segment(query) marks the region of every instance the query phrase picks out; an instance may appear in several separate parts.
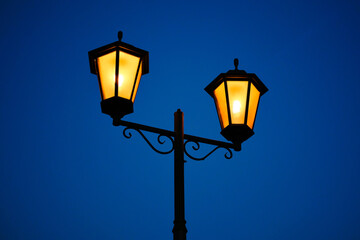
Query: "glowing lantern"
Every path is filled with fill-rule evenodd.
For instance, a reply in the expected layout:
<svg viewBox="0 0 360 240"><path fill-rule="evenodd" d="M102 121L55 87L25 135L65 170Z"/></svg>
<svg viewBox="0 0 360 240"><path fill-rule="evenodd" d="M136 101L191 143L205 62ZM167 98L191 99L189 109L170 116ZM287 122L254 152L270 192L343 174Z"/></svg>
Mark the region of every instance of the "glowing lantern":
<svg viewBox="0 0 360 240"><path fill-rule="evenodd" d="M141 76L149 72L149 56L148 52L137 48L131 45L121 42L122 32L118 32L119 41L107 45L96 49L89 52L89 57L91 73L95 74L98 76L101 98L101 108L103 113L110 115L113 119L113 125L119 125L118 121L125 115L133 112L133 104L135 99Z"/></svg>
<svg viewBox="0 0 360 240"><path fill-rule="evenodd" d="M247 73L243 70L238 70L238 59L234 59L235 70L231 70L226 73L222 73L209 84L205 89L213 98L215 102L221 126L221 134L228 140L239 146L242 142L246 140L254 134L253 129L259 102L261 96L269 90L267 88L255 74L251 73Z"/></svg>

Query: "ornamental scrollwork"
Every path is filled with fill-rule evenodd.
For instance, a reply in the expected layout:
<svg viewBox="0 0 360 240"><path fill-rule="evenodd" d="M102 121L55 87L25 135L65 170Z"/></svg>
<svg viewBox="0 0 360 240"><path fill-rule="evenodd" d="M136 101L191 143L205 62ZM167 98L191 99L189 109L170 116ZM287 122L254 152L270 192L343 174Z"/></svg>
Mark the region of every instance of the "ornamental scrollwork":
<svg viewBox="0 0 360 240"><path fill-rule="evenodd" d="M157 142L161 145L165 144L169 138L170 142L171 140L171 149L167 151L160 150L155 147L142 132L141 130L135 128L127 127L123 129L123 134L125 138L129 139L133 136L132 135L130 131L133 130L139 133L142 137L152 149L158 153L163 154L167 154L171 153L174 149L174 139L170 136L160 133L158 133Z"/></svg>
<svg viewBox="0 0 360 240"><path fill-rule="evenodd" d="M199 142L195 141L187 140L184 144L184 151L187 156L192 159L195 160L199 161L204 160L218 149L222 149L220 148L227 150L227 151L224 155L225 158L227 159L231 159L233 155L231 149L226 147L218 146L212 149L209 153L202 157L195 157L191 155L190 154L187 150L186 146L188 145L186 144L194 144L191 146L194 151L198 151L200 149L200 145Z"/></svg>

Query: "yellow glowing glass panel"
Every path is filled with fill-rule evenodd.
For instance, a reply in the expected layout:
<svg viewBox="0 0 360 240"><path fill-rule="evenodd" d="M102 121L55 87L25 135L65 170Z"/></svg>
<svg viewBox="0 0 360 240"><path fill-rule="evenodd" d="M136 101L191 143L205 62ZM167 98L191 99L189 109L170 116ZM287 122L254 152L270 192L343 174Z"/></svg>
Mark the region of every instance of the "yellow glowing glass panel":
<svg viewBox="0 0 360 240"><path fill-rule="evenodd" d="M118 88L118 96L130 100L132 91L134 86L135 82L136 73L138 69L140 58L124 52L120 52L119 59L119 67ZM115 82L115 77L114 80Z"/></svg>
<svg viewBox="0 0 360 240"><path fill-rule="evenodd" d="M134 102L135 98L138 88L142 73L142 61L140 64L139 71L138 73L135 87L131 101Z"/></svg>
<svg viewBox="0 0 360 240"><path fill-rule="evenodd" d="M225 87L224 83L222 83L215 89L214 93L215 97L215 101L220 122L222 129L223 129L229 125L228 113L227 108L227 103L225 91Z"/></svg>
<svg viewBox="0 0 360 240"><path fill-rule="evenodd" d="M112 97L114 97L115 91L115 77L114 79L115 73L116 57L116 53L115 51L108 54L102 56L97 59L98 66L99 76L100 77L101 89L103 100Z"/></svg>
<svg viewBox="0 0 360 240"><path fill-rule="evenodd" d="M229 100L230 108L231 120L232 124L244 124L246 105L248 86L248 82L246 81L227 81L227 85Z"/></svg>
<svg viewBox="0 0 360 240"><path fill-rule="evenodd" d="M255 118L258 104L260 96L260 93L252 83L251 82L250 92L249 103L248 116L247 121L247 125L252 129L253 129L254 123Z"/></svg>

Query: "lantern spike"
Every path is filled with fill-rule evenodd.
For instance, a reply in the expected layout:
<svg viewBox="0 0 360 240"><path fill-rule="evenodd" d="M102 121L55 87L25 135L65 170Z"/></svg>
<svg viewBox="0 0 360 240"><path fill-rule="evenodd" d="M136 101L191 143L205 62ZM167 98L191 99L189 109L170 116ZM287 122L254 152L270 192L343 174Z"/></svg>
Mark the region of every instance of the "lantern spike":
<svg viewBox="0 0 360 240"><path fill-rule="evenodd" d="M235 70L238 70L239 61L238 58L235 58L234 61Z"/></svg>
<svg viewBox="0 0 360 240"><path fill-rule="evenodd" d="M121 31L119 31L118 33L118 37L119 43L121 41L123 36L123 32Z"/></svg>

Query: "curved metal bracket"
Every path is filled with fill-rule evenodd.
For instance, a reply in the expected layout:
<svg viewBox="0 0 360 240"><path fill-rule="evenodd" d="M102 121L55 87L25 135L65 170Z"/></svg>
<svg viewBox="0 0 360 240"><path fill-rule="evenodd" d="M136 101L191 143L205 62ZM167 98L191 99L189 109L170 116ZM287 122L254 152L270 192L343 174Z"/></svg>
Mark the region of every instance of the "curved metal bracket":
<svg viewBox="0 0 360 240"><path fill-rule="evenodd" d="M175 132L158 128L148 126L140 124L120 120L118 124L125 127L123 134L126 138L130 139L133 135L128 131L132 130L137 131L153 150L161 154L168 154L174 151L175 145ZM200 137L186 134L184 134L184 139L185 141L183 145L184 153L191 159L199 161L204 160L208 157L218 149L225 149L227 152L223 155L227 159L231 159L233 155L232 150L236 151L240 151L240 146L235 146L234 144L215 140ZM200 148L200 143L207 144L215 146L209 153L202 157L194 157L187 151L186 146L190 143L195 144L191 147L194 151L198 151ZM157 140L160 145L165 144L168 138L170 140L172 145L171 148L167 151L160 150L153 145L149 140L143 133L143 131L150 132L154 133L158 135Z"/></svg>
<svg viewBox="0 0 360 240"><path fill-rule="evenodd" d="M148 144L152 149L158 153L163 154L167 154L171 153L174 149L174 140L172 137L162 133L157 133L158 135L157 140L159 144L164 144L166 141L166 139L170 139L172 146L170 150L166 151L162 151L156 148L148 139L142 132L141 130L134 128L130 127L126 127L123 131L123 135L128 139L130 139L132 136L131 132L128 131L132 130L137 131ZM165 139L163 138L166 137Z"/></svg>
<svg viewBox="0 0 360 240"><path fill-rule="evenodd" d="M187 156L192 159L195 160L199 161L204 160L218 149L224 148L223 149L227 150L227 151L224 155L225 158L227 159L231 159L233 155L231 149L227 147L219 146L216 147L207 154L205 156L201 157L195 157L193 156L187 151L186 146L189 142L190 143L196 144L192 146L192 148L194 151L198 151L200 149L200 145L199 142L190 140L186 140L184 144L184 151Z"/></svg>

